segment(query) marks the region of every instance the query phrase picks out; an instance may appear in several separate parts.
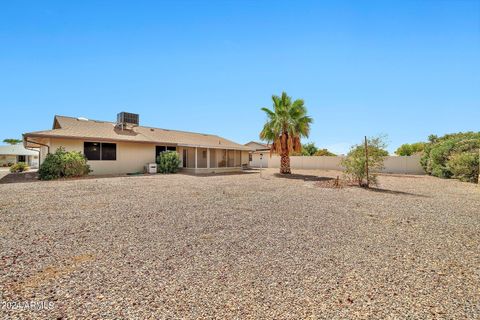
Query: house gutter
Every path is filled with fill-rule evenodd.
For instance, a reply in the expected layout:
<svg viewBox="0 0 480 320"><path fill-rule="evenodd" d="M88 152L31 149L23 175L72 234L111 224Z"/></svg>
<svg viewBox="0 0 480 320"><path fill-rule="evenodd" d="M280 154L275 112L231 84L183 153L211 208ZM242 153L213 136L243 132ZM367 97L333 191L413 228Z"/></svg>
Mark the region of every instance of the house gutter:
<svg viewBox="0 0 480 320"><path fill-rule="evenodd" d="M50 146L48 146L48 145L37 142L36 141L28 140L28 138L24 139L25 142L36 144L42 146L47 147L47 154L51 153L50 152ZM25 148L33 151L37 151L35 150L33 150L29 148ZM40 150L38 150L39 156L40 154Z"/></svg>

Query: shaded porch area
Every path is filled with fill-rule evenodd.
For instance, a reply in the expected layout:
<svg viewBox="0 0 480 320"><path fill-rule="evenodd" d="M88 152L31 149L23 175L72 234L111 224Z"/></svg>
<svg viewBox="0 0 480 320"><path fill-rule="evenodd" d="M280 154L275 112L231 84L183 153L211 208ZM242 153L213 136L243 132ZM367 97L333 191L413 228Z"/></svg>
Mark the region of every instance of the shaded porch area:
<svg viewBox="0 0 480 320"><path fill-rule="evenodd" d="M207 173L214 173L233 172L242 170L242 168L248 166L248 151L214 148L190 147L178 147L178 151L181 159L181 168L185 171L198 174Z"/></svg>

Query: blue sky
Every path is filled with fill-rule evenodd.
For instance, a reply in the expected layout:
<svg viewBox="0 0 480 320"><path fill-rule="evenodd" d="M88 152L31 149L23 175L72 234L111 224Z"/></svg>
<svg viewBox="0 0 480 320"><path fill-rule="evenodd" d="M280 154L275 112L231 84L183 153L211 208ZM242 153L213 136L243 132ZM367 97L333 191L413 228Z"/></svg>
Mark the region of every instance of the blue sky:
<svg viewBox="0 0 480 320"><path fill-rule="evenodd" d="M259 107L271 107L271 96L284 90L294 98L303 98L314 122L309 140L338 152L346 152L349 145L360 142L364 135L388 134L389 150L393 152L401 143L425 140L428 135L480 129L480 1L402 1L111 1L0 1L0 106L2 121L0 138L20 137L21 133L50 128L55 114L114 121L117 111L139 112L142 125L217 134L241 143L257 139L265 119Z"/></svg>

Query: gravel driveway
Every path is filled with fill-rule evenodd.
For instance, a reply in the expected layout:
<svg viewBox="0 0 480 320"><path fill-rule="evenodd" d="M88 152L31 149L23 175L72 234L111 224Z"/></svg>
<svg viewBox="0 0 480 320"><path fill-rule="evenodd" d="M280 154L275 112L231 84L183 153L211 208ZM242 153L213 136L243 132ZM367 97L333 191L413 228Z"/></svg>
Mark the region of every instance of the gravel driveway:
<svg viewBox="0 0 480 320"><path fill-rule="evenodd" d="M463 319L480 318L480 187L472 184L421 176L380 176L381 190L371 191L358 188L330 189L316 186L317 176L337 176L335 172L301 171L290 179L276 176L268 169L261 177L258 173L199 177L180 174L7 184L0 185L0 256L1 318L152 318L242 318L404 319Z"/></svg>

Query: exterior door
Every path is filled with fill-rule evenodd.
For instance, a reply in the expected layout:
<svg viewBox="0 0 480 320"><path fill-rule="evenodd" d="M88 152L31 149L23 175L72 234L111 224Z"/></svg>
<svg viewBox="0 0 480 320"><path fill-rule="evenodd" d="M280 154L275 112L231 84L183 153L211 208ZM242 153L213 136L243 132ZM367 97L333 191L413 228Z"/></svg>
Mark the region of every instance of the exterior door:
<svg viewBox="0 0 480 320"><path fill-rule="evenodd" d="M187 166L187 149L183 149L183 168L186 168Z"/></svg>

